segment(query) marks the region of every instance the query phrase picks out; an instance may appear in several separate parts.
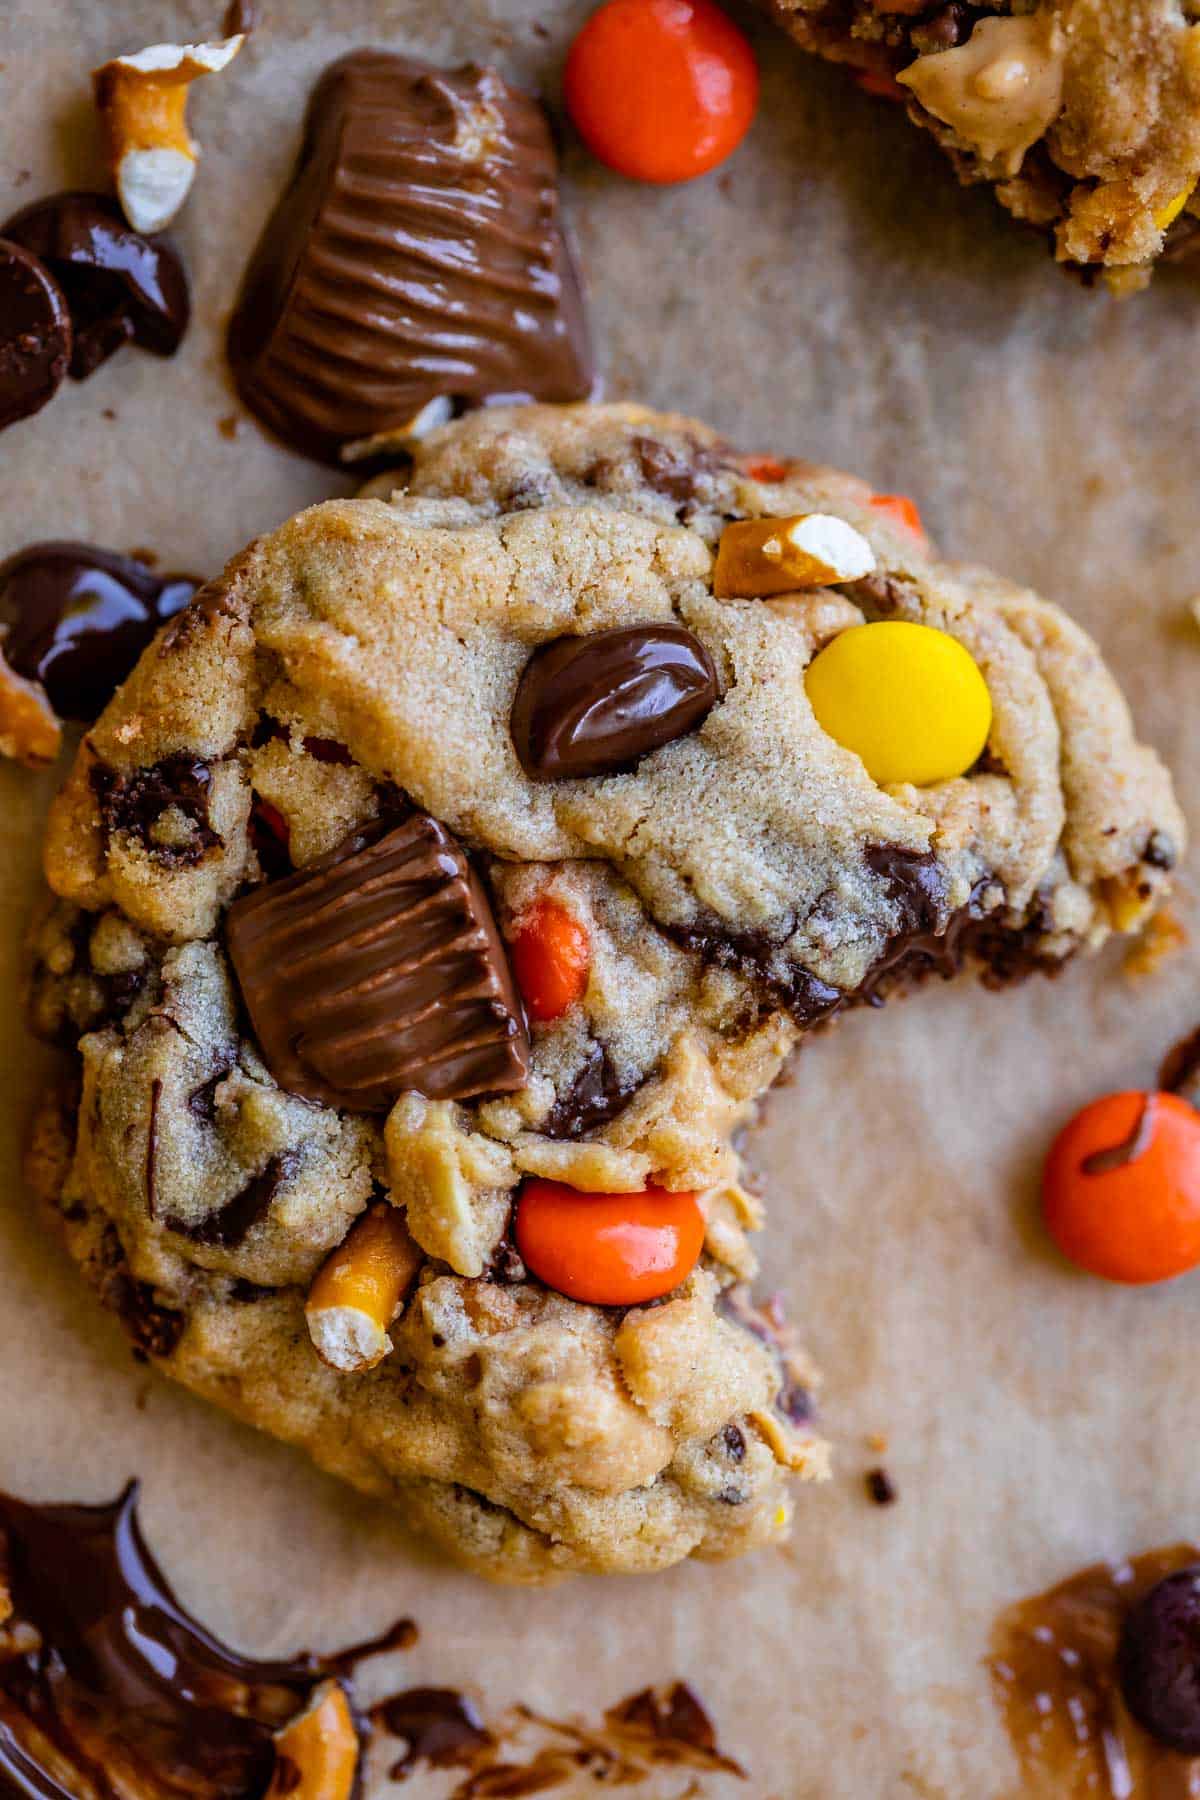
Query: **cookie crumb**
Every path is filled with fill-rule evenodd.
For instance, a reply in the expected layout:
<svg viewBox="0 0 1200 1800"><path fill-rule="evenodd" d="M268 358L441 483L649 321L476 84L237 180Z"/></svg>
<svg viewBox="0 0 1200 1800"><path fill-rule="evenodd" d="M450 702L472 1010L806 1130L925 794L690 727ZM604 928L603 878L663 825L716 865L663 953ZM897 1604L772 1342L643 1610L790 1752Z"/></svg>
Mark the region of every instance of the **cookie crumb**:
<svg viewBox="0 0 1200 1800"><path fill-rule="evenodd" d="M1126 953L1123 962L1123 971L1128 978L1139 979L1157 972L1163 962L1186 947L1189 940L1188 932L1182 922L1169 906L1159 908L1149 919Z"/></svg>

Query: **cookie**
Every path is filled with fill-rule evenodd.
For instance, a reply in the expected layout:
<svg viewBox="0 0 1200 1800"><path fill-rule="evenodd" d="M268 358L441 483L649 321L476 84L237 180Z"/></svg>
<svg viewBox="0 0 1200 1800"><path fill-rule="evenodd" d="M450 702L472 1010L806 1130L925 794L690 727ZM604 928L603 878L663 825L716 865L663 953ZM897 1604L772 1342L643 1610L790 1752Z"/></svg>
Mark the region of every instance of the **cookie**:
<svg viewBox="0 0 1200 1800"><path fill-rule="evenodd" d="M1193 196L1200 173L1200 44L1189 7L1162 6L1155 0L1047 0L1010 8L1006 0L856 0L835 10L808 0L761 0L765 10L803 47L858 70L867 90L906 105L910 119L934 135L964 183L986 183L1013 217L1050 237L1059 262L1103 275L1118 292L1145 285L1156 261L1190 258L1200 241L1200 207Z"/></svg>
<svg viewBox="0 0 1200 1800"><path fill-rule="evenodd" d="M984 572L940 563L909 509L834 470L738 453L702 425L633 406L489 409L432 432L362 498L315 506L249 547L159 635L85 742L49 820L45 863L53 896L29 940L30 1022L74 1053L76 1080L49 1097L35 1136L30 1175L82 1271L164 1371L401 1509L473 1569L514 1581L732 1555L787 1531L790 1476L819 1477L827 1456L811 1419L812 1372L779 1323L749 1303L762 1203L745 1183L735 1142L802 1033L837 1013L970 966L994 984L1065 960L1144 919L1166 888L1184 833L1165 770L1135 736L1125 703L1092 642L1054 605ZM953 773L871 776L848 714L824 729L807 687L819 659L857 629L853 659L879 687L946 652Z"/></svg>

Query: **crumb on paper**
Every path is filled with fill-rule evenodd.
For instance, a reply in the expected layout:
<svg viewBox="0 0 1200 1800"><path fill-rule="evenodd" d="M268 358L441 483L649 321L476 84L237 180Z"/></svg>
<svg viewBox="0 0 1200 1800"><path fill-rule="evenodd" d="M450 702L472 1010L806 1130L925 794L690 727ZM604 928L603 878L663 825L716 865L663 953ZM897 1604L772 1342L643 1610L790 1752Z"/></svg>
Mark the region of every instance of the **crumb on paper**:
<svg viewBox="0 0 1200 1800"><path fill-rule="evenodd" d="M879 1432L873 1432L866 1435L866 1447L878 1456L886 1455L889 1448L889 1440L886 1434Z"/></svg>
<svg viewBox="0 0 1200 1800"><path fill-rule="evenodd" d="M1161 906L1148 920L1125 954L1122 967L1126 977L1140 979L1157 972L1162 963L1185 948L1189 940L1189 935L1183 923L1169 906Z"/></svg>
<svg viewBox="0 0 1200 1800"><path fill-rule="evenodd" d="M889 1506L898 1500L898 1492L892 1478L884 1467L880 1466L867 1471L865 1478L865 1482L869 1498L876 1506Z"/></svg>

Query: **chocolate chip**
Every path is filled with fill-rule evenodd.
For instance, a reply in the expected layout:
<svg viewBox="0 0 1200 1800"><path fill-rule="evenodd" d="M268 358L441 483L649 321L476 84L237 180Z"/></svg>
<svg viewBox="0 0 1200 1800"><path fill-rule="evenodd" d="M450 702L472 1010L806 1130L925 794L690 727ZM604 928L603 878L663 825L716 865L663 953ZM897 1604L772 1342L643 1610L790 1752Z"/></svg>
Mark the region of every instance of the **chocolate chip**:
<svg viewBox="0 0 1200 1800"><path fill-rule="evenodd" d="M527 1079L530 1051L524 1017L484 885L450 832L426 814L414 813L398 826L378 825L350 834L336 850L281 881L257 888L233 904L226 921L228 947L264 1057L281 1087L321 1104L362 1112L386 1110L403 1091L415 1090L430 1098L464 1098L519 1089Z"/></svg>
<svg viewBox="0 0 1200 1800"><path fill-rule="evenodd" d="M512 738L525 771L536 781L608 774L633 767L642 756L693 731L719 698L716 672L706 647L684 626L657 623L606 630L584 637L563 637L540 649L527 665L518 686L511 717Z"/></svg>
<svg viewBox="0 0 1200 1800"><path fill-rule="evenodd" d="M299 161L247 271L229 334L228 353L240 394L251 411L290 445L336 463L343 444L404 426L436 397L474 404L493 397L564 401L586 398L592 387L591 356L579 287L563 231L550 126L538 103L507 84L495 71L472 65L451 72L383 51L363 50L345 57L324 72L310 99Z"/></svg>
<svg viewBox="0 0 1200 1800"><path fill-rule="evenodd" d="M714 449L698 444L691 444L684 452L657 439L637 435L632 446L637 458L642 479L650 489L678 503L682 507L698 499L702 483L710 486L721 465Z"/></svg>
<svg viewBox="0 0 1200 1800"><path fill-rule="evenodd" d="M637 1083L622 1083L603 1045L593 1042L589 1047L585 1063L569 1088L559 1096L539 1128L542 1134L552 1139L577 1139L617 1115L636 1089Z"/></svg>
<svg viewBox="0 0 1200 1800"><path fill-rule="evenodd" d="M867 865L884 883L888 896L898 906L899 918L892 937L905 936L915 933L936 934L944 931L947 918L945 881L933 853L914 851L897 846L884 844L868 847L863 854Z"/></svg>
<svg viewBox="0 0 1200 1800"><path fill-rule="evenodd" d="M1133 1717L1157 1740L1185 1754L1200 1755L1200 1564L1193 1564L1172 1574L1152 1588L1129 1613L1123 1628L1118 1651L1118 1672L1123 1695Z"/></svg>
<svg viewBox="0 0 1200 1800"><path fill-rule="evenodd" d="M47 267L32 254L14 242L0 241L0 430L39 411L54 396L66 375L72 348L72 328L65 295Z"/></svg>
<svg viewBox="0 0 1200 1800"><path fill-rule="evenodd" d="M527 1269L514 1244L505 1237L498 1247L484 1273L484 1279L499 1285L517 1285L527 1280Z"/></svg>
<svg viewBox="0 0 1200 1800"><path fill-rule="evenodd" d="M895 1503L898 1498L898 1492L888 1472L881 1466L866 1472L865 1483L869 1497L873 1503L879 1506L887 1506Z"/></svg>
<svg viewBox="0 0 1200 1800"><path fill-rule="evenodd" d="M1173 870L1178 859L1178 851L1173 841L1168 834L1160 830L1156 830L1151 833L1143 850L1141 860L1152 867L1165 871Z"/></svg>
<svg viewBox="0 0 1200 1800"><path fill-rule="evenodd" d="M274 1154L262 1170L237 1194L216 1211L194 1223L169 1214L160 1218L163 1226L203 1245L228 1249L240 1246L254 1227L264 1219L280 1188L293 1179L301 1163L301 1154L293 1149Z"/></svg>
<svg viewBox="0 0 1200 1800"><path fill-rule="evenodd" d="M160 627L190 601L199 584L198 578L173 574L158 576L134 559L84 543L57 541L33 544L0 565L0 626L5 627L4 655L11 668L28 680L41 683L57 716L83 722L94 722Z"/></svg>
<svg viewBox="0 0 1200 1800"><path fill-rule="evenodd" d="M744 1460L746 1452L746 1442L743 1432L735 1424L729 1424L723 1429L721 1440L725 1453L732 1462L740 1463Z"/></svg>
<svg viewBox="0 0 1200 1800"><path fill-rule="evenodd" d="M770 1003L782 1006L801 1026L807 1027L829 1018L843 1006L848 996L802 967L788 964L780 957L778 940L763 931L732 932L714 923L698 927L666 927L667 934L682 947L693 952L714 967L730 970L755 983Z"/></svg>
<svg viewBox="0 0 1200 1800"><path fill-rule="evenodd" d="M176 252L161 238L150 239L130 228L115 200L97 193L65 192L38 201L18 212L0 231L0 236L19 244L47 265L63 290L72 321L74 345L70 372L75 379L84 379L128 340L160 355L171 356L179 346L191 316L187 277Z"/></svg>
<svg viewBox="0 0 1200 1800"><path fill-rule="evenodd" d="M194 866L224 841L211 825L209 815L211 768L208 763L183 751L150 767L123 774L100 762L92 766L90 780L99 805L102 835L106 846L118 832L136 836L157 862L167 867ZM179 811L193 828L188 844L167 845L154 842L153 829L167 810Z"/></svg>

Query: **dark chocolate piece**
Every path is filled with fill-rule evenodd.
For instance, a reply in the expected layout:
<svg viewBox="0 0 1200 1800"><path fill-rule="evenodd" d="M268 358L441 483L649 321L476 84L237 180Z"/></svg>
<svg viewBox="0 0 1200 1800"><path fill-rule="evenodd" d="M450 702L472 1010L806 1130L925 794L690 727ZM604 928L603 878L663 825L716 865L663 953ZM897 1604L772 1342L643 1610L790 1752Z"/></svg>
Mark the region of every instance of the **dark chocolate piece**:
<svg viewBox="0 0 1200 1800"><path fill-rule="evenodd" d="M83 543L59 541L34 544L0 564L0 630L5 660L21 677L41 683L57 716L89 723L96 719L160 627L190 601L199 584L198 578L177 574L157 575L137 560Z"/></svg>
<svg viewBox="0 0 1200 1800"><path fill-rule="evenodd" d="M720 697L716 671L706 647L687 628L667 622L609 629L582 637L562 637L537 651L522 674L512 709L511 730L521 765L535 781L609 774L633 767L642 756L693 731Z"/></svg>
<svg viewBox="0 0 1200 1800"><path fill-rule="evenodd" d="M637 457L642 478L650 489L676 502L681 510L693 505L699 498L702 484L711 486L723 466L718 447L691 443L682 453L676 448L657 439L639 435L633 439L632 447Z"/></svg>
<svg viewBox="0 0 1200 1800"><path fill-rule="evenodd" d="M65 296L50 270L35 256L15 242L0 240L0 430L39 411L54 396L66 375L72 348L72 326Z"/></svg>
<svg viewBox="0 0 1200 1800"><path fill-rule="evenodd" d="M604 1047L595 1041L589 1048L585 1063L569 1089L559 1096L539 1128L542 1134L552 1139L577 1139L617 1115L634 1092L637 1084L622 1083Z"/></svg>
<svg viewBox="0 0 1200 1800"><path fill-rule="evenodd" d="M1118 1670L1123 1696L1133 1716L1159 1742L1188 1755L1200 1755L1200 1562L1168 1575L1144 1595L1125 1620L1118 1651Z"/></svg>
<svg viewBox="0 0 1200 1800"><path fill-rule="evenodd" d="M74 343L70 372L75 379L84 380L127 340L164 357L175 354L190 319L190 298L186 274L177 253L164 239L147 237L131 229L115 199L99 193L66 191L35 202L18 212L0 230L0 236L23 246L49 268L64 292L73 327Z"/></svg>
<svg viewBox="0 0 1200 1800"><path fill-rule="evenodd" d="M195 1223L170 1215L163 1216L161 1222L165 1227L204 1245L228 1249L240 1246L253 1228L266 1216L279 1189L295 1175L302 1159L297 1151L289 1150L271 1156L263 1170L249 1181L245 1187L216 1211Z"/></svg>
<svg viewBox="0 0 1200 1800"><path fill-rule="evenodd" d="M760 986L772 1003L782 1006L804 1029L833 1016L847 1001L847 994L800 967L788 964L779 954L779 944L763 931L732 932L712 922L699 927L664 927L671 939L715 967L731 970Z"/></svg>
<svg viewBox="0 0 1200 1800"><path fill-rule="evenodd" d="M66 1800L78 1792L187 1794L195 1800L257 1800L267 1789L275 1763L273 1732L303 1708L323 1674L316 1659L265 1663L240 1655L215 1638L179 1604L141 1536L136 1513L137 1485L132 1483L115 1503L99 1506L31 1505L0 1495L0 1533L15 1622L37 1633L37 1645L0 1660L0 1793Z"/></svg>
<svg viewBox="0 0 1200 1800"><path fill-rule="evenodd" d="M262 19L256 0L229 0L223 19L221 29L221 38L227 38L238 34L248 35L261 25Z"/></svg>
<svg viewBox="0 0 1200 1800"><path fill-rule="evenodd" d="M898 1500L898 1492L892 1479L884 1467L876 1467L866 1473L865 1483L869 1497L873 1503L879 1506L889 1506Z"/></svg>
<svg viewBox="0 0 1200 1800"><path fill-rule="evenodd" d="M591 361L577 281L563 235L553 142L542 108L490 70L471 65L450 73L383 51L363 50L345 57L326 71L311 96L298 164L249 266L229 334L229 357L238 389L247 406L289 445L335 463L344 444L407 425L430 400L443 395L462 405L501 400L577 401L592 391Z"/></svg>
<svg viewBox="0 0 1200 1800"><path fill-rule="evenodd" d="M1153 1138L1158 1096L1149 1093L1145 1098L1133 1126L1125 1140L1113 1145L1090 1153L1080 1162L1080 1170L1084 1175L1094 1176L1116 1171L1137 1161L1149 1147Z"/></svg>
<svg viewBox="0 0 1200 1800"><path fill-rule="evenodd" d="M429 1098L460 1098L518 1090L527 1080L530 1050L523 1014L484 885L450 832L426 814L414 813L394 828L375 826L353 833L334 851L279 882L261 886L235 902L227 917L227 944L263 1054L280 1086L309 1100L353 1111L386 1110L403 1091L417 1091Z"/></svg>
<svg viewBox="0 0 1200 1800"><path fill-rule="evenodd" d="M123 774L100 762L91 767L90 782L98 801L102 835L106 846L114 833L127 833L137 837L155 860L170 868L198 865L210 849L221 846L223 840L211 825L209 813L211 765L183 751L149 767ZM168 809L182 814L193 827L188 844L158 844L154 837L155 826Z"/></svg>

